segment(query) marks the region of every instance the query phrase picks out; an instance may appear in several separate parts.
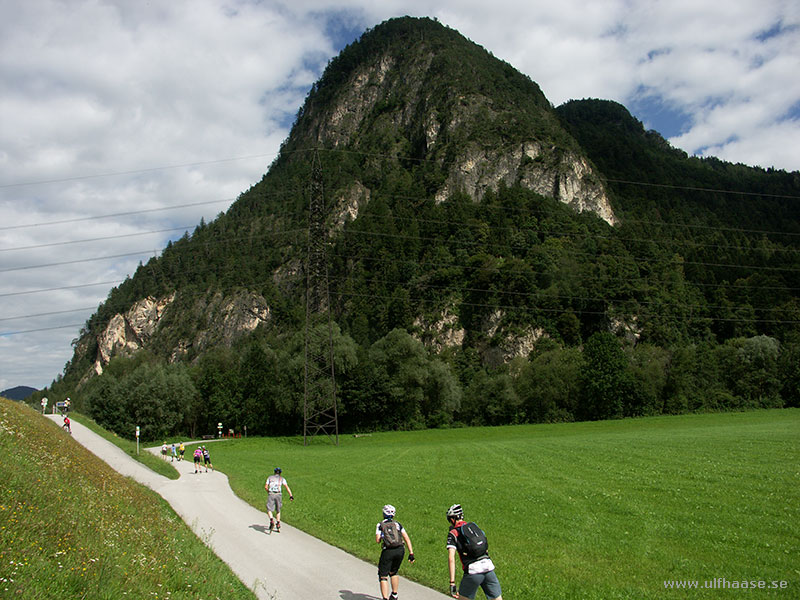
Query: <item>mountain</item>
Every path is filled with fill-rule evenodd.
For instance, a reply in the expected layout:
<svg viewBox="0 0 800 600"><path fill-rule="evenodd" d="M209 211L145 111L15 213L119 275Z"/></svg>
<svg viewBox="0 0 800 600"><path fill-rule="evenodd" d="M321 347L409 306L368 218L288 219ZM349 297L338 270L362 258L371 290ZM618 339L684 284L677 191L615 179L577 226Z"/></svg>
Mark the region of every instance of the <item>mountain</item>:
<svg viewBox="0 0 800 600"><path fill-rule="evenodd" d="M411 204L429 201L432 212L458 194L475 202L501 188L516 186L559 201L579 212L594 213L609 224L617 223L601 178L534 82L459 34L431 20L406 18L387 21L341 52L311 91L279 156L262 181L240 197L224 217L209 225L202 224L191 238L173 245L120 292L114 292L80 340L76 356L94 356L94 372L100 372L113 353L157 345L161 354L192 359L219 342L229 345L233 339L271 320L275 297L295 297L306 244L295 239L284 242L287 232L304 227L311 149L321 148L329 208L328 225L334 233L388 201ZM164 339L164 331L174 334L182 325L175 322L179 311L166 309L175 302L196 315L190 320L206 324ZM233 236L247 241L242 247L225 246L225 256L208 256L208 244ZM199 285L206 295L183 306L186 286ZM184 264L197 265L196 258L204 264L202 273L181 273ZM180 284L176 288L159 284L160 278ZM265 265L273 281L262 281Z"/></svg>
<svg viewBox="0 0 800 600"><path fill-rule="evenodd" d="M800 392L792 366L800 334L799 175L689 157L635 120L621 104L580 99L554 109L534 81L436 20L404 17L382 23L340 52L311 89L279 154L259 183L243 193L227 212L169 246L111 293L79 334L74 355L57 387L104 422L130 430L132 415L163 397L170 410L153 409L154 431L209 429L220 419L256 433L296 432L302 420L306 255L309 244L324 248L342 420L347 429L366 429L589 418L741 406L775 406L793 402ZM308 240L310 189L324 190L324 225ZM756 380L737 376L755 361L764 369Z"/></svg>
<svg viewBox="0 0 800 600"><path fill-rule="evenodd" d="M12 388L7 389L0 392L0 396L13 400L23 400L27 398L32 394L38 389L27 386L17 386Z"/></svg>

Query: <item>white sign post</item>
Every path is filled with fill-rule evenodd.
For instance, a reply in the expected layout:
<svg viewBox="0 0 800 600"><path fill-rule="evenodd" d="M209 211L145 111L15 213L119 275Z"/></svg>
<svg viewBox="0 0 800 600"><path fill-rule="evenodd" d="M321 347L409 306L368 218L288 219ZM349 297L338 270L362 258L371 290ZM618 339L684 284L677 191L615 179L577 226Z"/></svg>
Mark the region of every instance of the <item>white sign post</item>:
<svg viewBox="0 0 800 600"><path fill-rule="evenodd" d="M223 423L219 422L217 427L218 429L218 438L221 438L222 432L222 424Z"/></svg>
<svg viewBox="0 0 800 600"><path fill-rule="evenodd" d="M43 397L41 401L42 410L42 414L44 415L46 410L47 402L48 404L48 399L45 397Z"/></svg>
<svg viewBox="0 0 800 600"><path fill-rule="evenodd" d="M135 431L137 446L137 457L139 454L139 443L140 431L140 427L138 426L136 426L136 431Z"/></svg>

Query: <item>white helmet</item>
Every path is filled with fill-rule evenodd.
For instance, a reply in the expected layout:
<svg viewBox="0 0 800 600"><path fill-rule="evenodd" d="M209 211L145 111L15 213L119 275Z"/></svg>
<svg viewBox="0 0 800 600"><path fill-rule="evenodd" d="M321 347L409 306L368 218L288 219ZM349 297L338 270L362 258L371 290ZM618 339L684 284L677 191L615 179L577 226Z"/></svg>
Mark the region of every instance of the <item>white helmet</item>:
<svg viewBox="0 0 800 600"><path fill-rule="evenodd" d="M394 517L396 513L396 508L392 505L388 504L384 506L382 510L385 517L390 518L390 517Z"/></svg>
<svg viewBox="0 0 800 600"><path fill-rule="evenodd" d="M460 504L451 505L447 511L446 515L448 519L452 518L459 519L463 518L463 510Z"/></svg>

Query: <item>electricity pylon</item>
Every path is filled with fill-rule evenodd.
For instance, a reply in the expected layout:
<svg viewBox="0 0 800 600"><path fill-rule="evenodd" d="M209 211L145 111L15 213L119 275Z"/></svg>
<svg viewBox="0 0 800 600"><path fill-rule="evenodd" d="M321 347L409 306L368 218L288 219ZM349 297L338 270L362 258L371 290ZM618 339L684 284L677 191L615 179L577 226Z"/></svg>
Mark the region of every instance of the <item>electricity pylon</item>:
<svg viewBox="0 0 800 600"><path fill-rule="evenodd" d="M333 344L332 318L328 284L327 235L325 224L325 206L321 164L318 152L315 148L312 161L311 180L309 199L308 232L306 266L305 376L304 397L304 445L308 445L311 438L321 433L325 434L338 446L338 421Z"/></svg>

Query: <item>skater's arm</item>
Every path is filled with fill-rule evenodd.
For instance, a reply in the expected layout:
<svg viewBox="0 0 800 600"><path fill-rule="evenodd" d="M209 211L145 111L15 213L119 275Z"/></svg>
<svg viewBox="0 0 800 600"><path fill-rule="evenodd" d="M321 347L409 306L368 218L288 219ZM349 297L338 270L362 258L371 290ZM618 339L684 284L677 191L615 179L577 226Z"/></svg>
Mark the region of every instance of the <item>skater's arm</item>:
<svg viewBox="0 0 800 600"><path fill-rule="evenodd" d="M289 487L287 482L284 478L283 483L283 484L287 491L291 499L292 497L293 499L293 495L290 488Z"/></svg>
<svg viewBox="0 0 800 600"><path fill-rule="evenodd" d="M402 536L408 549L409 555L413 555L413 548L409 537L404 528L402 531Z"/></svg>
<svg viewBox="0 0 800 600"><path fill-rule="evenodd" d="M455 585L455 558L456 548L448 548L448 563L451 595Z"/></svg>

